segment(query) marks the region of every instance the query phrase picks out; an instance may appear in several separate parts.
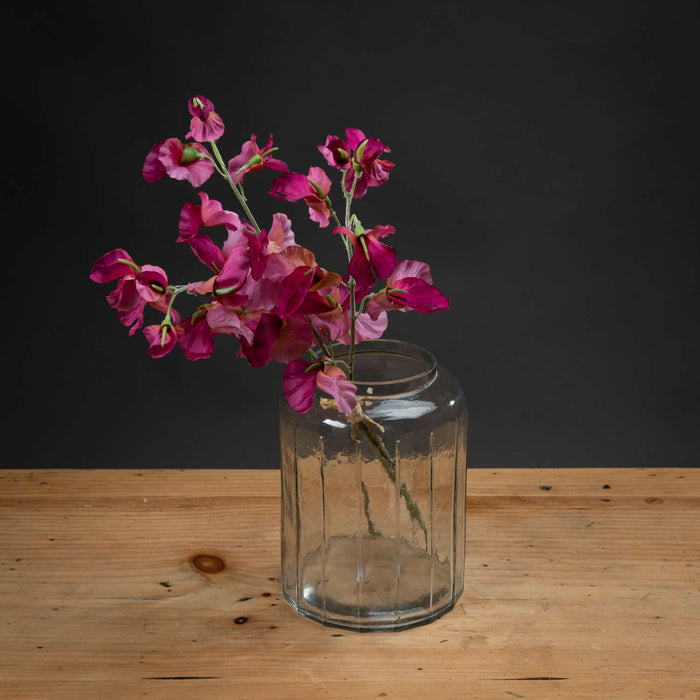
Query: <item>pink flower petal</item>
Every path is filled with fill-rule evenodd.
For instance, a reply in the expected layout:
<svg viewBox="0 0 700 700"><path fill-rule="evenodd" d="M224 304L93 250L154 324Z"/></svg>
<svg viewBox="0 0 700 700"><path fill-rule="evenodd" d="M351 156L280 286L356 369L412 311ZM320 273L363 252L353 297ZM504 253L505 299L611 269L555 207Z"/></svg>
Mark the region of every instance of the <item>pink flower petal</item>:
<svg viewBox="0 0 700 700"><path fill-rule="evenodd" d="M283 392L290 406L298 412L303 414L309 411L313 402L313 397L316 386L316 372L312 371L306 371L312 364L302 359L297 359L290 362L285 369L283 376Z"/></svg>
<svg viewBox="0 0 700 700"><path fill-rule="evenodd" d="M316 384L318 388L335 398L339 411L347 416L351 414L357 403L356 394L357 388L352 382L348 381L346 375L340 368L333 366L325 366L323 371L319 371L316 375Z"/></svg>
<svg viewBox="0 0 700 700"><path fill-rule="evenodd" d="M415 278L407 278L396 281L397 291L388 290L389 294L389 298L404 307L423 313L429 313L441 310L447 309L449 305L447 298L434 286L421 279Z"/></svg>
<svg viewBox="0 0 700 700"><path fill-rule="evenodd" d="M403 260L398 262L391 276L388 278L389 286L398 286L392 283L396 280L413 277L421 279L427 283L432 285L432 279L428 265L422 262L410 260Z"/></svg>
<svg viewBox="0 0 700 700"><path fill-rule="evenodd" d="M369 234L364 236L371 265L378 279L386 279L393 273L397 260L397 255L395 249L377 240L373 235Z"/></svg>
<svg viewBox="0 0 700 700"><path fill-rule="evenodd" d="M142 177L147 182L155 182L164 178L167 173L164 165L159 158L160 149L164 142L161 141L155 144L146 156L142 170Z"/></svg>
<svg viewBox="0 0 700 700"><path fill-rule="evenodd" d="M207 322L206 317L209 314L198 314L193 324L191 317L184 320L181 325L183 333L179 340L180 346L183 353L187 359L194 361L208 358L212 355L215 348L214 339L214 334Z"/></svg>
<svg viewBox="0 0 700 700"><path fill-rule="evenodd" d="M315 193L316 192L306 176L300 173L287 173L277 177L272 183L270 194L278 199L293 202L297 201Z"/></svg>
<svg viewBox="0 0 700 700"><path fill-rule="evenodd" d="M95 262L88 278L99 283L104 283L130 275L135 272L134 268L122 261L127 261L135 265L134 261L128 253L123 249L115 249L104 255Z"/></svg>

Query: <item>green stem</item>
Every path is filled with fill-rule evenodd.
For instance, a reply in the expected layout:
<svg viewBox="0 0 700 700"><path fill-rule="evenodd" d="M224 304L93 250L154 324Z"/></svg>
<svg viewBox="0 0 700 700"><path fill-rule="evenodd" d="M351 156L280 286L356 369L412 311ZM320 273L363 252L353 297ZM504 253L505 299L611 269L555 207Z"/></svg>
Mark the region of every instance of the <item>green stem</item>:
<svg viewBox="0 0 700 700"><path fill-rule="evenodd" d="M360 431L367 440L372 450L378 458L385 472L395 487L397 478L395 461L388 453L381 437L377 435L374 427L368 420L364 420L357 424ZM400 485L400 495L406 503L406 507L410 517L414 520L425 536L426 548L428 543L428 532L419 507L412 497L403 479Z"/></svg>
<svg viewBox="0 0 700 700"><path fill-rule="evenodd" d="M240 205L243 209L249 221L255 229L260 236L261 230L254 216L248 206L247 201L240 189L233 180L224 162L217 145L213 140L210 143L214 154L223 173L219 171L228 182L236 197Z"/></svg>

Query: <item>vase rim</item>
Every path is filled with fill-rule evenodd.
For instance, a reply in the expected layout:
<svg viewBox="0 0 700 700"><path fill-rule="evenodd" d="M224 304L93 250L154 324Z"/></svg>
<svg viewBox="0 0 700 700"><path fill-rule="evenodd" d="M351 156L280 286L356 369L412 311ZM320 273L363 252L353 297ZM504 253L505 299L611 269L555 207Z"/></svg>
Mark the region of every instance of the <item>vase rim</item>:
<svg viewBox="0 0 700 700"><path fill-rule="evenodd" d="M431 383L437 372L437 359L433 353L418 345L408 341L389 339L364 340L356 346L355 353L356 361L363 356L367 357L371 355L384 356L394 356L411 361L403 366L404 371L390 378L382 379L377 378L366 380L361 377L352 379L360 393L364 394L366 388L373 387L376 394L377 388L399 390L414 390L419 387ZM349 346L334 343L333 347L336 357L346 357L349 353Z"/></svg>

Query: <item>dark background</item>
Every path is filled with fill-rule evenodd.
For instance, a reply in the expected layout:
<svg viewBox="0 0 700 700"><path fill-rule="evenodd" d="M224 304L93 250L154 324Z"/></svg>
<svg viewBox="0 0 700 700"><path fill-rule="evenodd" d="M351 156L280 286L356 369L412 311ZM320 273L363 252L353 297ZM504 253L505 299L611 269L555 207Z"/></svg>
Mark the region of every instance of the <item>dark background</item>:
<svg viewBox="0 0 700 700"><path fill-rule="evenodd" d="M480 3L434 0L427 3L240 2L109 4L109 9L23 6L0 10L3 29L3 388L4 467L277 467L276 409L283 366L253 369L235 355L235 341L220 337L214 358L192 364L177 351L159 361L148 358L142 333L131 339L103 298L113 288L87 280L93 261L112 248L125 247L138 262L163 265L174 282L201 278L203 269L184 247L174 245L180 207L199 198L190 184L168 180L146 185L140 175L143 158L156 141L186 134L188 97L208 95L228 126L220 146L228 160L254 132L263 143L270 132L292 171L326 165L315 146L353 126L387 143L396 166L387 185L371 191L355 208L364 224L394 224L399 257L427 260L452 309L436 315L394 314L387 334L427 345L462 381L470 407L469 465L481 467L700 466L698 331L698 201L697 2ZM315 250L326 268L335 266L339 243L306 219L305 206L280 203L266 195L274 173L265 171L249 181L246 191L261 222L280 209L293 217L297 241ZM212 181L202 188L234 209L223 183Z"/></svg>

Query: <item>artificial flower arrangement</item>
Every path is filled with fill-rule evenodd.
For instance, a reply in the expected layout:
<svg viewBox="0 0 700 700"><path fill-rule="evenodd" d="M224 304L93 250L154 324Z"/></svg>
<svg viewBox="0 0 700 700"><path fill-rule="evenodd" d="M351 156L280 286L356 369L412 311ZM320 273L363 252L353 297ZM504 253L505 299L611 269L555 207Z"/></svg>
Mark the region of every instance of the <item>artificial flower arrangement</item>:
<svg viewBox="0 0 700 700"><path fill-rule="evenodd" d="M161 358L178 346L188 360L209 358L215 349L214 338L222 334L238 338L238 354L256 368L274 361L284 363L283 392L290 406L302 414L310 409L316 389L328 395L322 399L325 408L338 410L367 437L388 470L390 460L376 436L375 423L365 414L353 380L355 346L363 340L381 338L388 325L387 311L428 313L448 308L448 300L433 284L427 263L398 259L395 249L383 241L396 230L390 225L363 226L352 210L353 202L387 181L394 164L383 158L391 149L357 129L346 129L345 140L330 134L318 149L328 165L341 173L339 186L344 201L342 222L330 198L332 182L322 167L311 166L307 174L292 172L277 158L272 136L264 146L258 146L255 135L242 145L241 152L226 163L217 146L226 129L211 100L199 95L188 100L191 121L184 142L174 136L156 144L146 156L142 172L145 181L153 183L168 176L200 188L216 173L228 182L242 213L225 209L221 203L199 190L199 203L186 202L180 211L178 243L186 243L208 272L202 280L174 285L160 266L136 263L126 250L117 248L95 262L89 278L98 283L118 282L106 299L132 336L143 327L151 358ZM287 202L305 201L310 220L338 237L347 252L348 268L344 275L322 268L310 250L297 244L287 215L275 213L267 229L262 228L249 208L242 183L265 167L282 173L273 180L269 194ZM174 304L183 293L202 301L191 315L182 319ZM161 322L142 327L147 306L163 314ZM201 229L224 227L221 246ZM343 360L335 357L334 343L349 346Z"/></svg>

